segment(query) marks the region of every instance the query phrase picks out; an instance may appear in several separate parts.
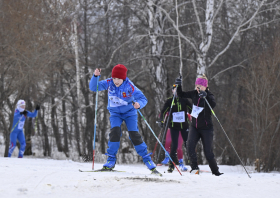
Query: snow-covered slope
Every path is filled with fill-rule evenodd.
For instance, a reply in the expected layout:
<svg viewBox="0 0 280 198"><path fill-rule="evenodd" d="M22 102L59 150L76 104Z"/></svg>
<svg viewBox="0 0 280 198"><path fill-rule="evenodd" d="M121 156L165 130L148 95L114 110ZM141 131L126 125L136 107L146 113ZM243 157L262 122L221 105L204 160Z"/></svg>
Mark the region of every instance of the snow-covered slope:
<svg viewBox="0 0 280 198"><path fill-rule="evenodd" d="M220 166L220 171L226 173L218 178L209 173L203 173L199 176L190 174L186 172L181 177L176 170L171 174L166 172L167 168L166 166L156 168L163 174L163 177L155 176L151 175L149 170L143 164L121 165L117 164L115 169L127 172L104 173L80 172L77 170L91 170L92 163L82 163L65 160L37 159L31 158L25 158L21 159L15 158L6 158L0 157L0 198L11 197L50 197L69 198L76 197L83 198L90 197L99 198L103 197L110 198L130 198L147 197L158 198L197 197L201 198L208 197L230 197L234 198L247 197L249 198L280 197L280 174L278 173L251 173L252 178L250 179L241 166ZM209 170L209 166L200 166L200 169ZM95 169L101 168L103 164L95 164ZM250 172L252 172L253 167L247 167Z"/></svg>

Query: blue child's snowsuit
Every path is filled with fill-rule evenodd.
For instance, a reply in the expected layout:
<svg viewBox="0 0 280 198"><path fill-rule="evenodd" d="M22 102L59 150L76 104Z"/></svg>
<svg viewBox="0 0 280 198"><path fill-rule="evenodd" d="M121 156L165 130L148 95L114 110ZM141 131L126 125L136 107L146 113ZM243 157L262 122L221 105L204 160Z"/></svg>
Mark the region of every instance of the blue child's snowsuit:
<svg viewBox="0 0 280 198"><path fill-rule="evenodd" d="M121 125L123 121L125 122L129 133L129 137L135 148L138 154L143 157L143 162L147 165L149 169L155 168L155 166L151 159L150 154L147 153L147 146L143 140L139 132L137 122L137 111L132 104L133 101L139 103L142 109L147 103L147 99L141 91L127 78L123 82L119 87L116 87L114 83L112 77L98 82L98 91L108 90L108 104L107 108L110 113L110 117L111 131L109 135L109 139L107 153L108 157L107 162L104 166L110 167L115 164L116 160L116 155L118 151L120 145L121 129ZM93 76L89 84L90 91L96 91L97 81L97 77ZM111 161L111 165L107 164Z"/></svg>
<svg viewBox="0 0 280 198"><path fill-rule="evenodd" d="M11 134L10 135L10 145L8 155L10 158L16 146L16 145L17 138L20 144L20 148L18 157L21 158L22 158L25 150L26 144L25 137L23 131L23 129L26 118L24 115L21 115L18 109L16 109L14 115L12 130ZM37 110L36 110L32 113L28 111L27 116L28 117L36 117L37 115Z"/></svg>

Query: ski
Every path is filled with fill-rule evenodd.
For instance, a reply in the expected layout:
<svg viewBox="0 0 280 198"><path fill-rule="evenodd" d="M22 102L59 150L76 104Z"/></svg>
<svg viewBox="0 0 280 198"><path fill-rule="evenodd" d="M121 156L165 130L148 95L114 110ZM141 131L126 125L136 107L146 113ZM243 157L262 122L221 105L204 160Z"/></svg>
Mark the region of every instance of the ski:
<svg viewBox="0 0 280 198"><path fill-rule="evenodd" d="M201 170L199 170L199 173L191 173L194 174L200 175L198 174L202 173L213 173L211 171ZM190 172L190 170L186 170L188 171L184 171L186 172Z"/></svg>
<svg viewBox="0 0 280 198"><path fill-rule="evenodd" d="M152 171L151 174L154 175L161 176L163 175L154 168L154 169L150 171Z"/></svg>
<svg viewBox="0 0 280 198"><path fill-rule="evenodd" d="M168 164L158 164L155 166L168 166Z"/></svg>
<svg viewBox="0 0 280 198"><path fill-rule="evenodd" d="M107 169L103 170L105 169L91 170L84 170L86 171L79 169L79 172L127 172L125 171L111 170L105 170Z"/></svg>

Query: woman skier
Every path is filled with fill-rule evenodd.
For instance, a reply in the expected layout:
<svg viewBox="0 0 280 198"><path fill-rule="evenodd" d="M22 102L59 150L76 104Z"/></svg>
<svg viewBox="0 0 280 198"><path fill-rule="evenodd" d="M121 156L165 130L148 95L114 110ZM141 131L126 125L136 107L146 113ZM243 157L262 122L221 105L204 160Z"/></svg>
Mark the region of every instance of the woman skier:
<svg viewBox="0 0 280 198"><path fill-rule="evenodd" d="M205 101L206 98L212 108L216 107L216 103L213 94L209 91L208 84L208 80L205 75L197 78L195 84L195 90L183 92L181 86L181 78L177 78L175 82L178 86L178 95L183 98L188 98L192 99L193 106L191 115L192 117L192 123L190 127L190 131L189 133L187 145L188 155L190 159L191 163L191 169L192 167L191 173L195 174L199 174L199 169L197 161L197 156L195 150L197 143L201 139L203 146L204 153L209 164L210 169L214 175L219 176L224 173L220 173L212 150L213 136L213 126L211 114L211 111L208 105Z"/></svg>

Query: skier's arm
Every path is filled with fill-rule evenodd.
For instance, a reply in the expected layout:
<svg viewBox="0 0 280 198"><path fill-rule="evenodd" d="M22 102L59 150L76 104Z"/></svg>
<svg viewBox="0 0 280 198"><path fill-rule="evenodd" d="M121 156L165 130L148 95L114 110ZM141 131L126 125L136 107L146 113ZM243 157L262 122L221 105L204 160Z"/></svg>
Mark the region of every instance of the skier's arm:
<svg viewBox="0 0 280 198"><path fill-rule="evenodd" d="M191 113L192 109L192 105L187 98L186 100L185 98L186 102L187 111L186 114L187 112Z"/></svg>
<svg viewBox="0 0 280 198"><path fill-rule="evenodd" d="M184 92L183 93L182 88L180 84L177 88L177 95L182 98L192 98L193 91L190 91Z"/></svg>
<svg viewBox="0 0 280 198"><path fill-rule="evenodd" d="M135 85L133 94L134 100L134 102L138 102L140 106L140 110L141 109L146 106L146 105L148 101L144 94L143 94Z"/></svg>
<svg viewBox="0 0 280 198"><path fill-rule="evenodd" d="M168 112L168 110L169 110L171 106L172 98L169 98L165 103L161 111L160 118L161 121L163 121L165 116Z"/></svg>
<svg viewBox="0 0 280 198"><path fill-rule="evenodd" d="M106 89L108 89L108 85L107 80L104 80L97 82L97 78L98 80L97 76L93 75L90 81L89 86L90 90L96 92L97 84L98 82L98 91L108 90Z"/></svg>
<svg viewBox="0 0 280 198"><path fill-rule="evenodd" d="M35 112L31 112L27 111L27 116L33 118L37 116L37 114L38 110L33 111Z"/></svg>
<svg viewBox="0 0 280 198"><path fill-rule="evenodd" d="M215 99L213 94L208 90L206 90L207 95L206 98L212 109L213 108L217 105L216 104Z"/></svg>

